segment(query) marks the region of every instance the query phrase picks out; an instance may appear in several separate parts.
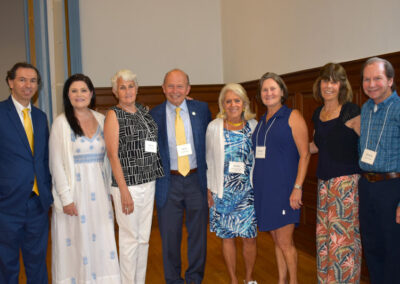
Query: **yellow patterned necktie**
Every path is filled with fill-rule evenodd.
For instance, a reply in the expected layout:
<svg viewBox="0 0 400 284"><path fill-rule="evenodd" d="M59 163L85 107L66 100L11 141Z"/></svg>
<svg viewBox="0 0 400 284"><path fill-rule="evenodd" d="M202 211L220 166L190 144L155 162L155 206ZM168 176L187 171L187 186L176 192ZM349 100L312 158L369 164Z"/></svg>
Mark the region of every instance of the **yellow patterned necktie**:
<svg viewBox="0 0 400 284"><path fill-rule="evenodd" d="M176 146L186 144L186 139L184 125L183 121L180 115L180 111L181 109L182 108L178 107L174 110L176 110L175 129L176 141ZM182 174L181 175L185 176L189 173L190 169L189 159L188 155L179 157L179 154L178 156L178 172Z"/></svg>
<svg viewBox="0 0 400 284"><path fill-rule="evenodd" d="M32 122L29 113L29 108L25 108L24 110L23 108L23 115L24 127L29 143L32 153L33 155L34 153L34 140ZM39 194L37 182L36 176L35 175L33 190L38 196Z"/></svg>

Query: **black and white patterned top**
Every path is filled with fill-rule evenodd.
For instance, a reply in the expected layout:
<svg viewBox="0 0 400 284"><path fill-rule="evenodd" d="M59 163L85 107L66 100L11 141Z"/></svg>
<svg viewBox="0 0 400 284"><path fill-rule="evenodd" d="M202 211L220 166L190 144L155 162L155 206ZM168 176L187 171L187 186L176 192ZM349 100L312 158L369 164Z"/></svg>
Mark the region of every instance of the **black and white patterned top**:
<svg viewBox="0 0 400 284"><path fill-rule="evenodd" d="M157 153L145 152L145 140L148 140L157 142L158 129L156 124L146 109L141 104L136 104L137 111L134 113L127 112L116 106L111 108L116 114L119 125L119 140L118 155L127 186L137 185L153 181L157 178L164 176L164 171L162 166L158 146L157 149ZM114 176L112 176L112 186L116 187L118 186Z"/></svg>

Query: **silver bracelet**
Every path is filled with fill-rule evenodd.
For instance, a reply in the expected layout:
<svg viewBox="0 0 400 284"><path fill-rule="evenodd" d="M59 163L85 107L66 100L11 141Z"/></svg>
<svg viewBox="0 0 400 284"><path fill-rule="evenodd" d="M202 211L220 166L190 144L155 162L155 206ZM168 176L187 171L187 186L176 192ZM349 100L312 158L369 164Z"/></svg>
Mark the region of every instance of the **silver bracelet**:
<svg viewBox="0 0 400 284"><path fill-rule="evenodd" d="M294 188L301 190L302 190L302 186L297 184L296 185L295 183Z"/></svg>

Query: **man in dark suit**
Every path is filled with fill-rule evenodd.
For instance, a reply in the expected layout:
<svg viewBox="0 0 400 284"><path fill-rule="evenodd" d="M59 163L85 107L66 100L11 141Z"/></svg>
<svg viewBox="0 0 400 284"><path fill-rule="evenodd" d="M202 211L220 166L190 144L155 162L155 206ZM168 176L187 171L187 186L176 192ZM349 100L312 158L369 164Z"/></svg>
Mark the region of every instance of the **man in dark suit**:
<svg viewBox="0 0 400 284"><path fill-rule="evenodd" d="M6 80L11 91L11 95L7 100L0 102L0 283L18 283L19 267L19 254L22 253L28 283L48 283L46 264L46 252L48 237L48 213L52 200L50 188L51 181L48 163L48 139L49 133L46 115L30 103L31 99L37 91L41 81L39 71L33 66L26 63L16 63L7 74Z"/></svg>
<svg viewBox="0 0 400 284"><path fill-rule="evenodd" d="M201 283L203 279L206 255L207 227L208 214L207 199L206 163L205 158L205 137L207 126L211 119L211 115L206 103L193 100L185 100L190 91L189 76L181 70L175 69L168 72L164 77L163 90L167 101L151 110L151 113L158 126L158 144L165 174L163 178L157 179L156 186L156 201L158 216L158 220L162 241L164 272L166 283L184 283L181 274L181 247L183 218L185 212L185 222L188 233L188 258L189 266L185 273L185 283Z"/></svg>

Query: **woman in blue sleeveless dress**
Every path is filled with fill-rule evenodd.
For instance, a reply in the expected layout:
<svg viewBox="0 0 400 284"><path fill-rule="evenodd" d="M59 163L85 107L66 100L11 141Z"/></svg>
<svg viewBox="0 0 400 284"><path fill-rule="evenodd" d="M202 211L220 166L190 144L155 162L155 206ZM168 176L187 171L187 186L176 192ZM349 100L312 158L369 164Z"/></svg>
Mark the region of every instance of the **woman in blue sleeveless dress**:
<svg viewBox="0 0 400 284"><path fill-rule="evenodd" d="M210 209L210 230L222 239L222 248L231 283L239 283L236 274L236 247L235 243L237 236L242 239L245 268L245 283L256 284L252 276L256 255L256 245L257 227L254 206L254 196L251 178L254 161L251 139L253 131L257 123L253 118L255 114L250 111L248 98L244 89L241 85L232 83L227 85L220 91L219 102L220 112L215 120L208 125L206 136L206 150L208 193L208 201Z"/></svg>
<svg viewBox="0 0 400 284"><path fill-rule="evenodd" d="M253 134L253 145L256 157L253 178L255 197L255 208L259 231L270 231L275 244L275 251L279 274L279 283L287 283L287 272L289 272L290 283L297 283L297 253L293 240L294 225L299 223L302 192L302 185L305 178L310 156L308 146L308 131L304 119L298 110L291 110L283 104L288 96L287 87L281 78L273 73L266 73L260 80L260 97L267 110L259 122Z"/></svg>

